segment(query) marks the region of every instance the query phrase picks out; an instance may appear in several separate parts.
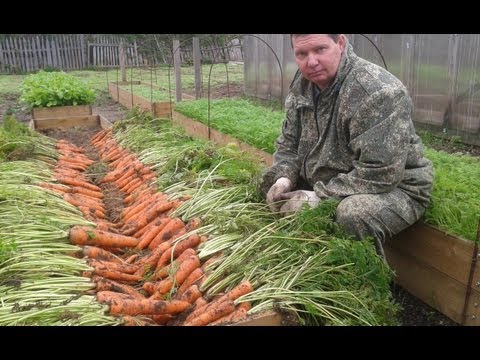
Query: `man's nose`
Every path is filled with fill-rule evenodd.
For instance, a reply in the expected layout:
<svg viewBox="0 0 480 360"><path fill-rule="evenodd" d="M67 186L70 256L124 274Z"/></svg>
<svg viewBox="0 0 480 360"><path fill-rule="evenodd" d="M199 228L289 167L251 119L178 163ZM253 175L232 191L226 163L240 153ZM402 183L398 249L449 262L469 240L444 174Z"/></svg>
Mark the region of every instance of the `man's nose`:
<svg viewBox="0 0 480 360"><path fill-rule="evenodd" d="M317 65L318 61L315 55L313 54L312 54L308 56L307 60L307 64L309 67L313 67Z"/></svg>

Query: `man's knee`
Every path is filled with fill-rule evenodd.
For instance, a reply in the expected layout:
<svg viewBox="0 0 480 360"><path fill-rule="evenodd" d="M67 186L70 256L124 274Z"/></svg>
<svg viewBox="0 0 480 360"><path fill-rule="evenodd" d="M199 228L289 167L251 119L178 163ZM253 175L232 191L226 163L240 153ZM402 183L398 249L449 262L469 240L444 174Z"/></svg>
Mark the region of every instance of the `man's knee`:
<svg viewBox="0 0 480 360"><path fill-rule="evenodd" d="M345 230L349 233L356 236L359 239L366 235L367 228L366 224L371 215L368 197L363 195L353 195L342 200L337 207L336 212L336 222Z"/></svg>

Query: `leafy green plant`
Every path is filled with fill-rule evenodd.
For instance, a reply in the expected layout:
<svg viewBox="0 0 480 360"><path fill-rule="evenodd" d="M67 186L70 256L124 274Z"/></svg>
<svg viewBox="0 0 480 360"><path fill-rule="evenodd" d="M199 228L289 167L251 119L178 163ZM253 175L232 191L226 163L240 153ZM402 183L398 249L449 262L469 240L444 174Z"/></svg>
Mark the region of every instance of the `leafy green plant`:
<svg viewBox="0 0 480 360"><path fill-rule="evenodd" d="M21 100L33 107L49 107L73 105L83 105L92 104L95 100L95 92L87 86L84 82L77 78L63 72L49 72L41 71L37 73L30 75L25 78L21 87Z"/></svg>

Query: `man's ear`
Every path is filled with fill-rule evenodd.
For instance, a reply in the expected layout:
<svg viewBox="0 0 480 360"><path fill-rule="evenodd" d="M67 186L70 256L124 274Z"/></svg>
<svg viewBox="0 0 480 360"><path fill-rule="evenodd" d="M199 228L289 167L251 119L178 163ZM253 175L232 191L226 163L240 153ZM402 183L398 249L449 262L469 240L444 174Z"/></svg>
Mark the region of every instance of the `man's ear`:
<svg viewBox="0 0 480 360"><path fill-rule="evenodd" d="M339 36L338 43L342 52L343 52L346 46L347 40L346 36L344 34L340 34Z"/></svg>

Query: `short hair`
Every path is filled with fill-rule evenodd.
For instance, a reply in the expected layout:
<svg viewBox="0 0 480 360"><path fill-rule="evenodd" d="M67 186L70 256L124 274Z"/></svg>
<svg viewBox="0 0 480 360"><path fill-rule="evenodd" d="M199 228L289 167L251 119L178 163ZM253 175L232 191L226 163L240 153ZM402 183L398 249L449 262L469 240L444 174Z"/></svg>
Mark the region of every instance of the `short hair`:
<svg viewBox="0 0 480 360"><path fill-rule="evenodd" d="M295 37L299 37L304 36L311 35L313 34L290 34L291 43L292 49L293 47L293 38ZM337 43L339 38L340 34L326 34L336 43Z"/></svg>

